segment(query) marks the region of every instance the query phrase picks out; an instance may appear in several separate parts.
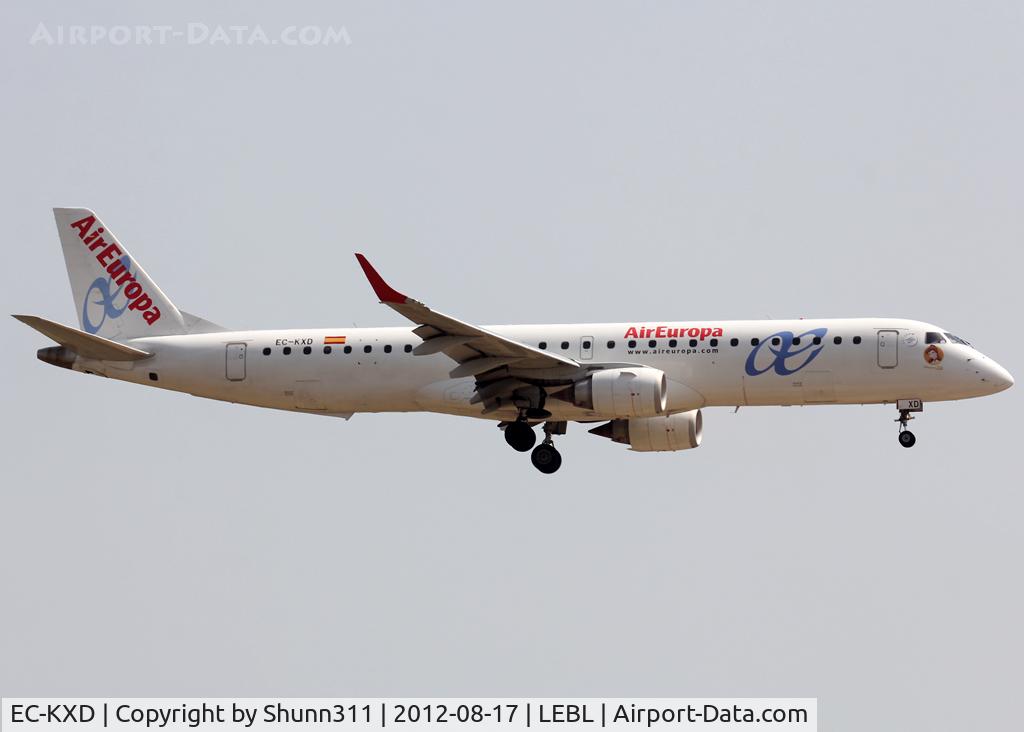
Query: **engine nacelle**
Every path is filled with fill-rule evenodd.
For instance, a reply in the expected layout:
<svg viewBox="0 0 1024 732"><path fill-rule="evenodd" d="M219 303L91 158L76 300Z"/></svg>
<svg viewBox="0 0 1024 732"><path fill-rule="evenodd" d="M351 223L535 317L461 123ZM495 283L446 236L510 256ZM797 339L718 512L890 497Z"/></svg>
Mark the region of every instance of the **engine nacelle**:
<svg viewBox="0 0 1024 732"><path fill-rule="evenodd" d="M700 446L702 438L702 415L700 409L664 416L613 420L589 431L594 434L609 438L616 442L629 445L633 451L674 451L694 448Z"/></svg>
<svg viewBox="0 0 1024 732"><path fill-rule="evenodd" d="M608 417L643 417L659 415L664 412L667 402L667 381L665 373L657 369L646 367L604 369L573 385L569 400L576 405Z"/></svg>

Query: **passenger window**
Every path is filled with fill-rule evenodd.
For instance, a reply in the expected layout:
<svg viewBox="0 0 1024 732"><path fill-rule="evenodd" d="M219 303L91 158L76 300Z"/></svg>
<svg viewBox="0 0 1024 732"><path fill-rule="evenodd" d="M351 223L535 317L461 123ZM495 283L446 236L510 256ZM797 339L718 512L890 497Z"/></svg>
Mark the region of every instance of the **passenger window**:
<svg viewBox="0 0 1024 732"><path fill-rule="evenodd" d="M821 342L821 337L816 335L813 339L812 343L815 345L819 345Z"/></svg>
<svg viewBox="0 0 1024 732"><path fill-rule="evenodd" d="M648 344L650 348L655 348L657 344L657 340L649 340Z"/></svg>
<svg viewBox="0 0 1024 732"><path fill-rule="evenodd" d="M352 351L352 347L348 345L346 345L343 350L345 354L350 354Z"/></svg>
<svg viewBox="0 0 1024 732"><path fill-rule="evenodd" d="M591 341L587 340L584 340L581 346L585 349L590 349L592 345Z"/></svg>
<svg viewBox="0 0 1024 732"><path fill-rule="evenodd" d="M370 345L365 345L363 351L364 349L364 353L371 353L372 351L372 346Z"/></svg>
<svg viewBox="0 0 1024 732"><path fill-rule="evenodd" d="M936 332L926 332L926 344L939 344L946 343L946 341L940 333Z"/></svg>
<svg viewBox="0 0 1024 732"><path fill-rule="evenodd" d="M560 343L562 351L563 350L567 350L569 347L569 343L568 341L564 341Z"/></svg>
<svg viewBox="0 0 1024 732"><path fill-rule="evenodd" d="M385 353L391 353L392 349L392 347L389 343L388 345L385 345L383 349Z"/></svg>
<svg viewBox="0 0 1024 732"><path fill-rule="evenodd" d="M291 347L284 347L283 350L283 354L286 355L290 355L292 350Z"/></svg>
<svg viewBox="0 0 1024 732"><path fill-rule="evenodd" d="M854 344L860 344L862 340L860 336L854 336L852 340Z"/></svg>
<svg viewBox="0 0 1024 732"><path fill-rule="evenodd" d="M833 340L834 344L838 345L842 343L842 337L840 336L835 336Z"/></svg>
<svg viewBox="0 0 1024 732"><path fill-rule="evenodd" d="M676 348L677 346L677 340L673 339L671 339L668 344L670 348Z"/></svg>
<svg viewBox="0 0 1024 732"><path fill-rule="evenodd" d="M306 355L310 355L312 350L310 346L307 346L303 348L303 354Z"/></svg>
<svg viewBox="0 0 1024 732"><path fill-rule="evenodd" d="M332 351L332 347L328 345L323 347L323 353L326 354L330 354Z"/></svg>
<svg viewBox="0 0 1024 732"><path fill-rule="evenodd" d="M404 353L408 353L412 352L413 348L414 347L410 344L406 344L404 347Z"/></svg>
<svg viewBox="0 0 1024 732"><path fill-rule="evenodd" d="M714 338L713 337L710 341L710 346L715 347L719 346L718 345L718 339Z"/></svg>
<svg viewBox="0 0 1024 732"><path fill-rule="evenodd" d="M538 348L542 350L546 350L547 346L546 342L543 341L538 344Z"/></svg>
<svg viewBox="0 0 1024 732"><path fill-rule="evenodd" d="M637 343L635 340L631 340L629 341L628 342L628 347L631 348L635 348Z"/></svg>
<svg viewBox="0 0 1024 732"><path fill-rule="evenodd" d="M751 344L752 346L756 346L760 344L759 338L752 338L751 340Z"/></svg>
<svg viewBox="0 0 1024 732"><path fill-rule="evenodd" d="M801 337L794 337L792 341L794 345L800 345L801 341Z"/></svg>
<svg viewBox="0 0 1024 732"><path fill-rule="evenodd" d="M780 338L776 337L775 337L771 340L772 345L780 345Z"/></svg>
<svg viewBox="0 0 1024 732"><path fill-rule="evenodd" d="M608 349L614 349L615 347L615 341L614 341L609 340L606 345Z"/></svg>
<svg viewBox="0 0 1024 732"><path fill-rule="evenodd" d="M268 356L271 354L271 350L269 347L265 347L262 351L263 355Z"/></svg>
<svg viewBox="0 0 1024 732"><path fill-rule="evenodd" d="M737 338L733 338L730 340L730 344L733 348L734 347L738 346L739 341Z"/></svg>
<svg viewBox="0 0 1024 732"><path fill-rule="evenodd" d="M695 339L691 339L689 342L689 346L692 348L696 347L698 343L699 342Z"/></svg>

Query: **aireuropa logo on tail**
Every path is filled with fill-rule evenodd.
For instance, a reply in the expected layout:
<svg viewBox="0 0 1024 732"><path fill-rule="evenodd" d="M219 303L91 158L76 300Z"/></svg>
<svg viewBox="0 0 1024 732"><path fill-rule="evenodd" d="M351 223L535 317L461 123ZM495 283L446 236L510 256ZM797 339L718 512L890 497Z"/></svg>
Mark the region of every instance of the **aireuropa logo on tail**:
<svg viewBox="0 0 1024 732"><path fill-rule="evenodd" d="M149 327L160 318L161 313L131 270L131 259L114 243L105 241L102 236L104 230L102 226L92 229L96 222L96 217L91 215L70 224L71 228L76 229L79 237L90 252L95 252L96 260L109 276L97 278L89 287L82 305L82 323L87 333L96 334L108 319L117 319L129 311L138 311ZM102 307L102 314L90 313L90 304ZM114 302L119 296L123 298L121 306Z"/></svg>
<svg viewBox="0 0 1024 732"><path fill-rule="evenodd" d="M119 298L123 287L115 287L113 278L100 276L94 280L88 289L82 305L82 314L81 321L86 332L94 334L99 332L108 318L113 320L121 317L128 308L130 302L124 298ZM130 270L131 263L129 258L126 254L119 260L126 270Z"/></svg>

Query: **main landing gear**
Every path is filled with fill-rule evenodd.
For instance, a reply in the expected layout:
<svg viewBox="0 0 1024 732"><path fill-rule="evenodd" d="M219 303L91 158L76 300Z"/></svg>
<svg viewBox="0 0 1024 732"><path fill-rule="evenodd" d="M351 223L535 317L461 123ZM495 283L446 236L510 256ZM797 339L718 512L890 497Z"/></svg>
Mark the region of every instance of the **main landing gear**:
<svg viewBox="0 0 1024 732"><path fill-rule="evenodd" d="M527 452L533 448L531 455L531 462L541 473L548 474L556 472L561 465L562 461L561 455L553 445L553 435L566 433L566 422L545 422L544 429L545 436L543 442L535 447L536 433L525 417L521 417L515 421L507 423L504 430L506 442L516 450L520 452Z"/></svg>
<svg viewBox="0 0 1024 732"><path fill-rule="evenodd" d="M525 418L521 418L507 424L504 431L505 440L512 448L519 452L527 452L532 448L536 442L536 434Z"/></svg>
<svg viewBox="0 0 1024 732"><path fill-rule="evenodd" d="M531 454L531 462L539 471L545 474L552 474L560 468L562 461L561 455L554 446L552 434L565 434L566 422L546 422L544 426L545 438L541 444L535 448Z"/></svg>

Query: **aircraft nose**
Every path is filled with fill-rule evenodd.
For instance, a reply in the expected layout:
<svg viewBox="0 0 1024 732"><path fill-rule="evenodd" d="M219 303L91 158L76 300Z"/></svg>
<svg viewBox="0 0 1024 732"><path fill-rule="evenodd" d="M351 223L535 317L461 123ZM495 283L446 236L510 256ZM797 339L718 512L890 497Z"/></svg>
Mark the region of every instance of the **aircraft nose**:
<svg viewBox="0 0 1024 732"><path fill-rule="evenodd" d="M1002 391L1007 389L1014 385L1014 380L1011 374L1003 367L991 359L986 359L982 373L982 380L990 385L996 391Z"/></svg>

